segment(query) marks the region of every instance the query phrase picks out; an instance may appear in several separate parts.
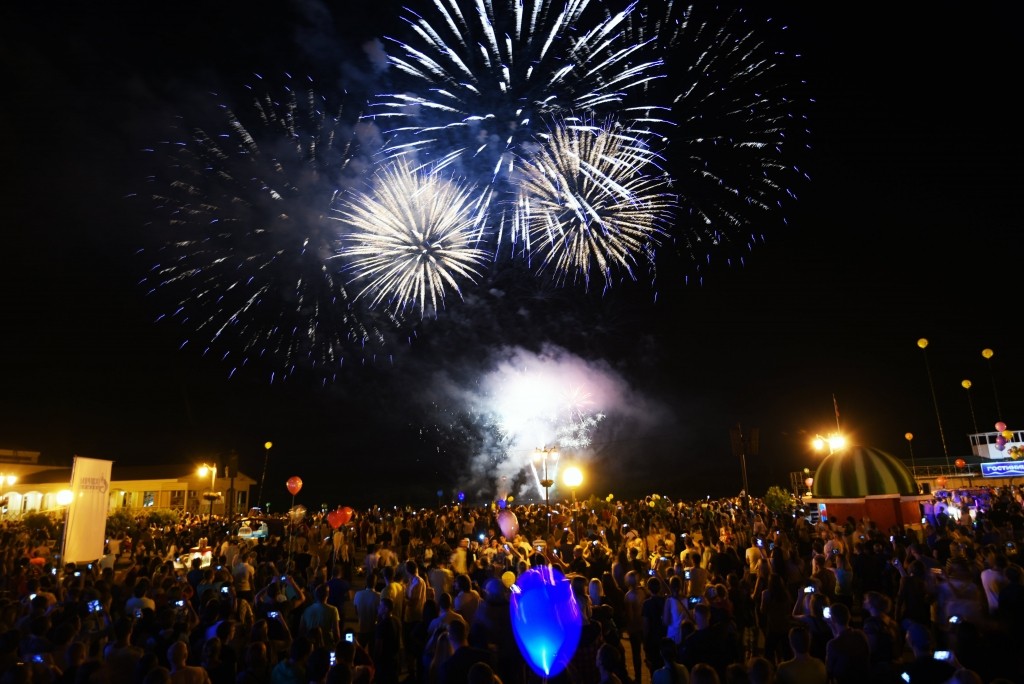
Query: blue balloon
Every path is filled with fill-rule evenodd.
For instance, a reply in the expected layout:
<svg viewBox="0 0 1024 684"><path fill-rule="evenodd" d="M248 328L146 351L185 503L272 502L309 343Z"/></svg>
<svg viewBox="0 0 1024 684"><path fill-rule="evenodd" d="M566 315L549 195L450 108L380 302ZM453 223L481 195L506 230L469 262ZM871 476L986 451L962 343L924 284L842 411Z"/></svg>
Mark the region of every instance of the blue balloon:
<svg viewBox="0 0 1024 684"><path fill-rule="evenodd" d="M574 655L579 644L583 622L580 608L571 589L570 581L555 567L544 566L525 571L511 587L510 606L513 631L520 651L533 671L541 677L555 676L565 669Z"/></svg>

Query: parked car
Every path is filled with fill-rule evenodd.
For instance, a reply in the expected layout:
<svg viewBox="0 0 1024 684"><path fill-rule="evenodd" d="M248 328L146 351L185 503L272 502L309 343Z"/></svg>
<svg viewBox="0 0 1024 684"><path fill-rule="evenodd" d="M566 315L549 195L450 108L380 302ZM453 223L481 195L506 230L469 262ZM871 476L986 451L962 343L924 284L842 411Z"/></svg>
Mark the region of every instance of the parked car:
<svg viewBox="0 0 1024 684"><path fill-rule="evenodd" d="M269 537L269 528L266 522L255 520L244 520L235 535L240 539L265 539Z"/></svg>

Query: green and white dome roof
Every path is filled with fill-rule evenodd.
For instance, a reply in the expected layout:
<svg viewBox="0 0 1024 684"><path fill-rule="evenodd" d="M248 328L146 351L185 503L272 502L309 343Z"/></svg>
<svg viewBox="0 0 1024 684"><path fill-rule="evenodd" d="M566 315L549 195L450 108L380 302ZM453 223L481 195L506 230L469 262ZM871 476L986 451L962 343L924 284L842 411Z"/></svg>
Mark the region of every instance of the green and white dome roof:
<svg viewBox="0 0 1024 684"><path fill-rule="evenodd" d="M910 496L918 495L918 488L911 472L903 462L888 453L872 447L851 446L831 454L822 461L814 475L811 495L816 498L856 498L868 496L901 495Z"/></svg>

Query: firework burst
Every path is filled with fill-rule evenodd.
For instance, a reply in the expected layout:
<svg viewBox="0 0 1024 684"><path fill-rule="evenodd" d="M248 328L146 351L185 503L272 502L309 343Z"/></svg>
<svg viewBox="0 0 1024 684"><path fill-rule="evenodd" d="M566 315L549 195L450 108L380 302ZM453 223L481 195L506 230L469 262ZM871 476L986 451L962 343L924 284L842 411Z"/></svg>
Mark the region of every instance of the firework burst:
<svg viewBox="0 0 1024 684"><path fill-rule="evenodd" d="M794 162L808 142L807 114L811 102L797 73L798 54L786 53L775 39L787 28L766 17L755 17L741 9L725 10L718 6L651 0L643 11L630 14L626 31L632 41L645 43L663 55L670 78L648 84L651 99L672 102L671 119L676 123L664 154L671 160L673 191L679 195L680 214L671 236L685 256L698 265L720 250L729 255L732 244L748 249L763 239L761 229L770 215L796 196L793 188L807 177Z"/></svg>
<svg viewBox="0 0 1024 684"><path fill-rule="evenodd" d="M517 157L533 144L536 131L543 130L554 115L616 113L623 122L639 125L648 119L653 108L649 104L631 105L630 96L661 76L661 58L645 51L646 43L625 40L622 27L635 6L610 14L601 3L579 0L563 3L551 0L435 0L424 15L407 12L408 39L391 41L397 50L388 57L403 91L381 96L371 111L375 119L388 129L387 153L392 156L413 156L421 162L456 167L460 173L497 185L512 177Z"/></svg>
<svg viewBox="0 0 1024 684"><path fill-rule="evenodd" d="M657 242L664 236L674 202L673 197L665 192L667 180L657 165L660 158L641 139L617 129L610 123L600 127L577 123L563 123L552 131L533 155L521 161L517 221L529 237L532 252L541 256L540 271L551 271L556 281L582 281L588 288L593 274L601 275L606 288L611 286L620 272L635 280L638 255L645 255L650 265Z"/></svg>
<svg viewBox="0 0 1024 684"><path fill-rule="evenodd" d="M259 359L261 367L272 367L271 381L286 378L301 368L319 374L324 382L334 381L347 356L365 364L386 348L387 334L398 321L359 310L342 280L328 266L335 242L331 224L324 218L336 189L348 183L358 152L359 133L308 84L297 85L290 78L279 92L253 88L249 105L237 109L221 104L215 117L206 114L200 126L180 118L172 139L154 149L161 163L151 180L154 189L149 193L159 217L149 228L158 246L149 257L151 268L142 282L162 310L159 320L175 320L190 332L181 346L198 347L203 353L220 355L229 365L231 374Z"/></svg>
<svg viewBox="0 0 1024 684"><path fill-rule="evenodd" d="M398 314L411 307L419 308L420 316L435 315L442 308L447 290L461 295L460 282L476 280L481 274L481 267L489 258L488 252L476 246L486 216L478 195L473 188L442 176L438 173L413 169L407 161L400 160L389 164L378 173L371 191L342 200L335 217L345 225L341 256L351 271L353 284L363 282L358 297L368 296L374 308L384 303Z"/></svg>

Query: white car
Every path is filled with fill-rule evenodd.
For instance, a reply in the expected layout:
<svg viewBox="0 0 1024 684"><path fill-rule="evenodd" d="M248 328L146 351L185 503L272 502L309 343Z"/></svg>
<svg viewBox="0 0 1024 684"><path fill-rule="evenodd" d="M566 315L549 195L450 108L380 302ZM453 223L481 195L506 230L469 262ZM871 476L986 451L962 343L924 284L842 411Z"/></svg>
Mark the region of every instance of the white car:
<svg viewBox="0 0 1024 684"><path fill-rule="evenodd" d="M192 568L192 561L196 558L200 558L200 568L204 569L210 566L213 558L212 553L212 548L209 547L201 548L194 547L187 552L180 555L174 563L175 568L187 571Z"/></svg>
<svg viewBox="0 0 1024 684"><path fill-rule="evenodd" d="M239 529L236 536L240 539L257 539L261 538L266 539L269 535L269 530L268 525L264 522L249 521L243 523Z"/></svg>

